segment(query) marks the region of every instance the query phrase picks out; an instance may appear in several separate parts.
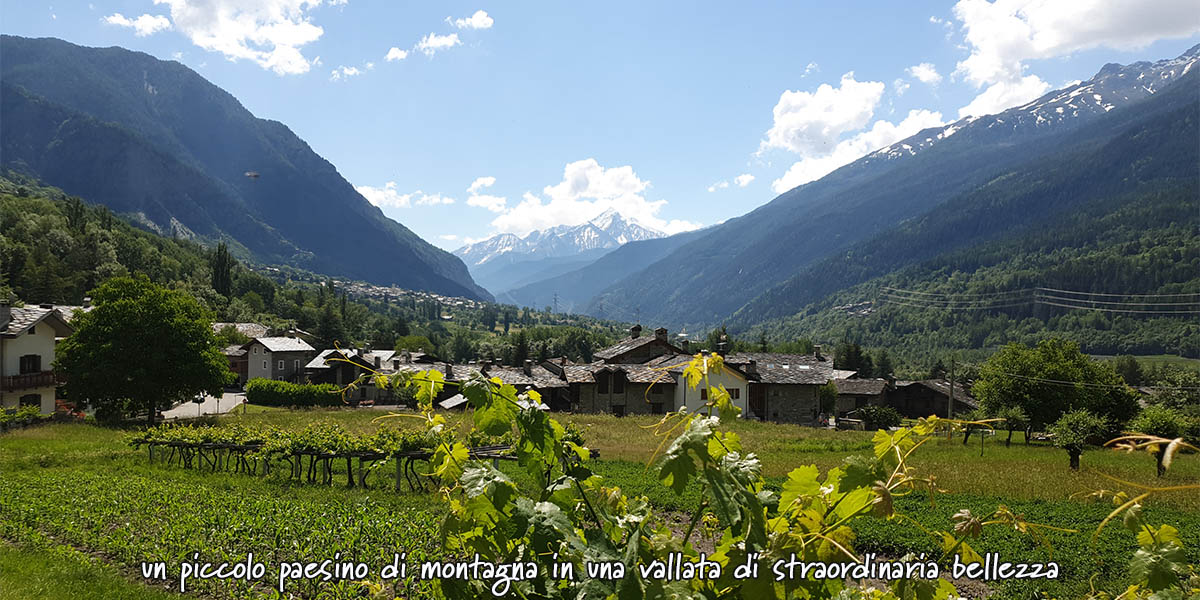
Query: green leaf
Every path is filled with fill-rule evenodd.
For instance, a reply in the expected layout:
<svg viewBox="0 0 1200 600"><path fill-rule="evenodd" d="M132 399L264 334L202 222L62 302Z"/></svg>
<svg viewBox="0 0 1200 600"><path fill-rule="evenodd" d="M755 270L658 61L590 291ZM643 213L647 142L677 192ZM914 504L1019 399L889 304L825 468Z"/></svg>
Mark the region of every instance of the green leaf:
<svg viewBox="0 0 1200 600"><path fill-rule="evenodd" d="M708 462L708 442L718 421L715 417L701 417L692 419L683 433L677 437L663 454L659 474L659 479L678 494L682 494L691 478L697 473L696 458L704 462Z"/></svg>
<svg viewBox="0 0 1200 600"><path fill-rule="evenodd" d="M1137 550L1130 562L1131 574L1135 581L1143 583L1152 590L1162 590L1174 584L1185 570L1187 558L1181 547L1172 543L1150 549L1144 548Z"/></svg>
<svg viewBox="0 0 1200 600"><path fill-rule="evenodd" d="M1137 540L1140 546L1146 548L1162 544L1172 543L1182 546L1178 531L1174 526L1164 524L1157 528L1147 525L1141 528L1137 535Z"/></svg>
<svg viewBox="0 0 1200 600"><path fill-rule="evenodd" d="M793 469L789 474L781 489L780 502L780 510L787 510L798 499L805 496L814 496L819 494L821 485L818 481L819 471L815 465L808 465Z"/></svg>

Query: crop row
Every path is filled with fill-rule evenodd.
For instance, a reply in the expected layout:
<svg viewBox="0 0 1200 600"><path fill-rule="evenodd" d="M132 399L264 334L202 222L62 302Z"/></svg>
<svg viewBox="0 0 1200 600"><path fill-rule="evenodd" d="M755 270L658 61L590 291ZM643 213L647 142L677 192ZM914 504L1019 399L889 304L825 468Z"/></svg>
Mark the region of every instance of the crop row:
<svg viewBox="0 0 1200 600"><path fill-rule="evenodd" d="M138 575L140 562L164 561L176 590L180 565L185 561L238 562L253 552L254 560L269 566L263 581L189 580L189 586L207 597L232 599L274 597L275 568L281 563L319 561L336 557L371 564L373 574L392 561L393 553L407 553L410 563L437 556L437 517L424 508L390 504L368 496L284 494L276 486L210 485L201 477L183 475L157 480L135 472L109 474L45 471L7 474L0 489L0 537L21 543L35 544L47 538L98 554ZM289 584L287 592L302 597L343 598L362 597L363 586L349 582L333 585L299 581ZM430 582L399 580L388 583L386 591L401 597L422 597L430 595Z"/></svg>

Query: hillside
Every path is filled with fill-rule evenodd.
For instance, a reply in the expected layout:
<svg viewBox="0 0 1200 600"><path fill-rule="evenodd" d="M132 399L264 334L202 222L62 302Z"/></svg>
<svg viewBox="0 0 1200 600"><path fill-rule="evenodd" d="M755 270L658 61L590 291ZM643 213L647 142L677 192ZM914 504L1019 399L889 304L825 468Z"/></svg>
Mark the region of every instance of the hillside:
<svg viewBox="0 0 1200 600"><path fill-rule="evenodd" d="M1199 46L1175 59L1125 66L1107 65L1093 78L1008 111L929 130L867 156L820 179L787 192L747 215L728 221L613 285L589 302L585 311L596 313L602 306L606 315L627 319L640 312L643 321L695 327L723 323L741 310L747 321L781 316L811 300L794 301L786 294L765 294L824 259L849 252L856 245L972 194L980 198L1009 184L996 181L1001 175L1022 171L1028 204L1009 206L1018 213L1002 215L1001 222L1025 219L1026 224L1068 209L1071 201L1085 201L1089 189L1054 188L1041 182L1037 164L1093 151L1131 131L1142 120L1196 100L1171 90L1194 89ZM970 235L989 231L998 213L962 214L959 243L970 243ZM1126 154L1112 153L1109 168L1136 166L1148 144L1136 138L1125 138L1131 143ZM1164 171L1142 173L1147 178L1195 177L1195 162L1160 163ZM957 247L934 236L928 256ZM1166 130L1160 134L1180 142L1197 138L1187 131ZM1070 173L1056 173L1058 185L1073 179ZM845 284L822 286L822 294L838 289ZM1022 215L1026 205L1039 207L1035 214ZM1062 162L1059 167L1072 168L1086 163ZM1076 172L1075 179L1089 184L1088 176ZM782 299L787 304L769 310Z"/></svg>
<svg viewBox="0 0 1200 600"><path fill-rule="evenodd" d="M134 217L149 229L210 244L223 239L260 262L292 265L319 272L457 296L490 299L490 294L474 283L461 260L431 245L366 201L332 166L282 123L256 118L233 97L181 64L118 48L84 48L57 39L0 38L3 111L0 115L0 152L2 165Z"/></svg>

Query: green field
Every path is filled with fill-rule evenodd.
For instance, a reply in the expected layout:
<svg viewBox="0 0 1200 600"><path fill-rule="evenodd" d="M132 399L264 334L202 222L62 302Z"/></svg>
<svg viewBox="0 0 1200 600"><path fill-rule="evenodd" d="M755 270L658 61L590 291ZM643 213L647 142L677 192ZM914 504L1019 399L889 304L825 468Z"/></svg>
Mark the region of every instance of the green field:
<svg viewBox="0 0 1200 600"><path fill-rule="evenodd" d="M48 425L0 436L0 598L164 598L166 589L179 589L174 565L198 552L200 561L236 561L251 553L268 565L301 558L341 557L380 566L396 552L407 552L410 563L440 554L436 542L442 508L440 495L392 491L388 470L370 477L373 489L346 489L344 477L331 486L304 484L274 474L268 477L204 472L148 463L147 453L125 445L126 431L83 425ZM989 530L974 545L979 552L996 551L1011 560L1060 561L1064 579L1044 589L1060 597L1086 596L1089 576L1097 574L1096 585L1119 593L1135 543L1132 534L1116 526L1106 528L1095 546L1089 538L1112 506L1071 499L1071 495L1116 486L1098 471L1143 485L1200 483L1200 460L1184 455L1162 480L1156 479L1152 457L1096 450L1083 454L1084 471L1067 470L1067 454L1053 448L1016 442L1010 447L989 436L981 450L977 441L936 439L917 455L917 466L935 474L944 490L931 506L927 497L900 498L898 509L927 527L949 527L949 517L962 507L985 513L1003 503L1034 522L1079 530L1049 535L1052 552L1011 531ZM661 485L645 463L661 440L653 434L653 418L594 415L558 415L584 428L588 445L601 453L594 470L630 495L645 495L668 516L695 508L700 491L691 487L680 497ZM769 484L777 486L796 465L816 464L823 470L839 465L846 455L870 453L870 434L737 421L727 427L741 436L743 447L760 455ZM245 423L297 428L318 420L334 421L355 432L373 432L383 410L256 410L215 420L219 424ZM855 521L856 550L891 555L935 550L937 543L915 527L869 518ZM1200 497L1178 491L1155 498L1145 513L1153 520L1174 524L1182 533L1194 563L1200 546ZM286 593L308 598L428 597L430 583L409 579L395 586L367 587L349 581L338 584L289 583ZM274 597L269 585L208 581L188 585L203 597L228 598ZM138 565L145 560L172 564L171 581L144 585ZM1008 583L998 587L996 598L1027 598L1032 590ZM446 413L451 423L466 429L470 422L460 413ZM417 428L417 419L394 418L387 423ZM519 485L532 486L515 468L505 468Z"/></svg>

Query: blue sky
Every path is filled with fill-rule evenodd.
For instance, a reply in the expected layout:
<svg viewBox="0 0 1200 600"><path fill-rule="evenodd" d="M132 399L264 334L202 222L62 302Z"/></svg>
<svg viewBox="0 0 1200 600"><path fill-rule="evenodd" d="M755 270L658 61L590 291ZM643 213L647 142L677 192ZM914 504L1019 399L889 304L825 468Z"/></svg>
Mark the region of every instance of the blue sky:
<svg viewBox="0 0 1200 600"><path fill-rule="evenodd" d="M255 115L284 122L368 198L427 240L448 249L494 234L582 222L611 206L646 225L673 232L711 224L748 212L784 191L920 129L1010 107L1096 72L1104 63L1172 58L1200 41L1200 12L1192 1L1087 0L1076 2L963 0L957 3L757 3L407 3L358 0L104 0L57 2L4 0L0 30L16 35L57 37L86 46L120 46L181 62L236 96Z"/></svg>

